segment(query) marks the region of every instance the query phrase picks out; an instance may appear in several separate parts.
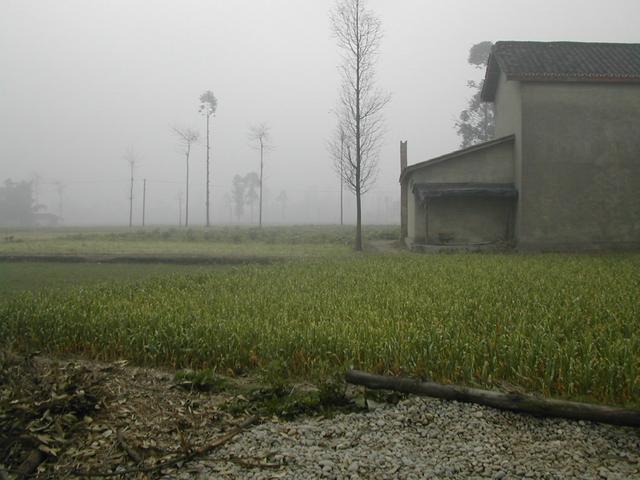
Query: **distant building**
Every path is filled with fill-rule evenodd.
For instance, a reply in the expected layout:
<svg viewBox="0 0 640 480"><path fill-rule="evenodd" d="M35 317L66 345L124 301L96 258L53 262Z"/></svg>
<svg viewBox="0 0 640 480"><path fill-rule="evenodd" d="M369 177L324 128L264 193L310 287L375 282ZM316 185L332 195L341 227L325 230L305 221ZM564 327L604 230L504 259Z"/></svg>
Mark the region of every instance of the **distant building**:
<svg viewBox="0 0 640 480"><path fill-rule="evenodd" d="M496 103L496 139L407 167L406 142L401 143L401 187L402 235L409 246L432 245L514 245L521 247L560 249L640 247L640 44L579 43L571 42L496 42L489 58L482 95L483 100Z"/></svg>

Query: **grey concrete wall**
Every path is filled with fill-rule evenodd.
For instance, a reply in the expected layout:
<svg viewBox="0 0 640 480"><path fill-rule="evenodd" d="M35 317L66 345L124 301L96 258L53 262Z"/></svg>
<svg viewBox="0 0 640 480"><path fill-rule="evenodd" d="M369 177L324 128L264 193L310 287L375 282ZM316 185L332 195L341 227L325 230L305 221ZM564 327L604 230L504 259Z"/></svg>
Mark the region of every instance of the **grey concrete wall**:
<svg viewBox="0 0 640 480"><path fill-rule="evenodd" d="M408 194L407 187L408 189L407 181L401 181L400 198L400 215L401 219L400 224L400 240L404 242L408 235L408 230L407 225L408 219L407 204ZM400 174L403 174L407 167L407 141L400 141Z"/></svg>
<svg viewBox="0 0 640 480"><path fill-rule="evenodd" d="M509 235L512 210L514 203L514 199L496 198L436 198L429 201L427 220L427 244L459 245L490 244L507 241Z"/></svg>
<svg viewBox="0 0 640 480"><path fill-rule="evenodd" d="M504 73L501 73L498 83L495 99L496 121L496 138L498 138L513 134L517 137L521 130L522 114L520 84L518 81L508 81Z"/></svg>
<svg viewBox="0 0 640 480"><path fill-rule="evenodd" d="M518 240L521 247L584 248L640 245L640 85L605 83L601 84L555 83L522 83L522 166L520 191Z"/></svg>
<svg viewBox="0 0 640 480"><path fill-rule="evenodd" d="M423 244L426 242L426 212L425 207L417 202L413 193L408 193L408 238L410 243Z"/></svg>
<svg viewBox="0 0 640 480"><path fill-rule="evenodd" d="M464 183L468 182L477 183L513 183L514 179L513 154L513 142L507 142L484 149L467 153L460 156L431 164L409 174L407 179L408 185L407 214L408 218L407 237L411 243L422 244L427 242L426 233L427 229L426 220L427 216L425 207L417 202L412 190L414 183Z"/></svg>
<svg viewBox="0 0 640 480"><path fill-rule="evenodd" d="M414 195L411 193L409 193L407 199L407 237L410 242L414 243L417 241L416 236L416 217L415 219L416 211L416 204Z"/></svg>
<svg viewBox="0 0 640 480"><path fill-rule="evenodd" d="M513 80L507 80L505 74L501 73L498 83L495 100L496 118L496 136L499 137L513 134L515 137L513 151L514 184L519 193L522 191L523 186L521 182L522 174L522 106L521 87L520 82ZM520 224L520 205L518 202L515 218L515 227L516 236L519 236Z"/></svg>
<svg viewBox="0 0 640 480"><path fill-rule="evenodd" d="M507 142L477 151L473 151L444 161L428 165L417 171L411 173L410 180L410 187L416 183L464 183L468 182L495 183L512 183L514 179L513 156L513 142Z"/></svg>

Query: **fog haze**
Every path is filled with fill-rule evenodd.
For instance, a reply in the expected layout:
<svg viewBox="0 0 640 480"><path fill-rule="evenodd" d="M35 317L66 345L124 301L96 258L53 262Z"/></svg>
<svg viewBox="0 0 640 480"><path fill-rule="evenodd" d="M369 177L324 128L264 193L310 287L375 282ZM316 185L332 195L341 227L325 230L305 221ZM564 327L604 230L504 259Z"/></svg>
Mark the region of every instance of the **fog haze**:
<svg viewBox="0 0 640 480"><path fill-rule="evenodd" d="M64 183L62 214L65 224L127 224L129 168L124 156L129 147L137 154L134 223L141 221L142 179L147 178L147 222L151 224L178 224L178 195L184 192L184 156L170 127L192 127L204 135L204 119L198 112L200 94L211 89L219 101L213 124L213 224L236 222L227 199L234 175L259 170L259 153L248 144L248 127L263 122L269 123L275 148L265 158L265 223L335 223L339 221L339 183L325 146L336 124L333 112L338 96L340 56L328 22L333 2L314 0L222 0L169 2L61 0L57 1L3 0L0 4L0 181L38 179L38 200L56 215L60 210L55 182ZM408 140L409 164L456 149L460 143L453 124L471 94L466 80L480 78L482 73L467 64L468 50L475 42L504 40L638 42L639 2L630 0L533 2L527 1L482 1L370 0L369 7L379 16L385 33L378 63L377 85L393 95L385 111L387 130L380 156L378 181L364 199L364 223L398 223L399 140ZM205 223L205 150L201 141L191 155L190 218L193 224ZM351 222L355 212L349 193L344 216ZM275 199L283 189L289 198L284 212Z"/></svg>

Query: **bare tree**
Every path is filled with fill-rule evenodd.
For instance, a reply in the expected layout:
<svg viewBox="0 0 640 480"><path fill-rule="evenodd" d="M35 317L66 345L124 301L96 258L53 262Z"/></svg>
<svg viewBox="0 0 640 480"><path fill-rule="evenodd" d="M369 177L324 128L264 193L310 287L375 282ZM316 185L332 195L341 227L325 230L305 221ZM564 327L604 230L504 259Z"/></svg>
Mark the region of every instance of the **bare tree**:
<svg viewBox="0 0 640 480"><path fill-rule="evenodd" d="M215 114L217 107L217 100L212 91L206 90L200 97L200 102L201 102L199 110L206 118L206 225L210 227L210 117Z"/></svg>
<svg viewBox="0 0 640 480"><path fill-rule="evenodd" d="M382 111L390 99L389 95L375 88L375 63L377 59L382 35L381 22L371 11L367 10L365 0L339 0L331 17L332 28L342 54L343 62L339 69L341 76L341 90L337 112L338 122L338 131L343 131L345 135L343 147L344 160L341 174L345 184L356 195L356 233L355 246L356 250L363 250L362 231L362 196L374 182L377 170L378 153L384 130Z"/></svg>
<svg viewBox="0 0 640 480"><path fill-rule="evenodd" d="M272 150L273 148L271 144L270 128L266 123L263 123L250 127L249 134L249 141L255 145L260 151L260 165L259 188L259 226L262 227L263 186L263 165L264 153Z"/></svg>
<svg viewBox="0 0 640 480"><path fill-rule="evenodd" d="M178 138L180 145L184 150L186 161L186 185L185 208L185 226L188 226L189 216L189 158L192 145L199 140L199 133L193 129L187 128L172 127L172 130Z"/></svg>
<svg viewBox="0 0 640 480"><path fill-rule="evenodd" d="M130 185L129 200L130 204L129 219L129 226L131 229L132 225L133 199L134 179L134 170L136 162L137 162L135 153L132 147L130 147L125 151L124 159L128 162L130 169Z"/></svg>

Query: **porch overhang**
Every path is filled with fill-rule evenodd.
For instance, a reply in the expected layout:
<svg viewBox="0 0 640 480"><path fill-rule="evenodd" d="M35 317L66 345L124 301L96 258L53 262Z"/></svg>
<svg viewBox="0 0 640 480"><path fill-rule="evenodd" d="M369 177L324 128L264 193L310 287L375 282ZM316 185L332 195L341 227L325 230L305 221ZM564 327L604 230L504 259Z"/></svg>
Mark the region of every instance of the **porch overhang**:
<svg viewBox="0 0 640 480"><path fill-rule="evenodd" d="M446 198L453 197L457 198L472 197L490 197L497 198L514 199L518 197L518 193L514 185L510 184L467 183L419 183L413 185L413 192L419 202L423 204L429 199L434 198Z"/></svg>

